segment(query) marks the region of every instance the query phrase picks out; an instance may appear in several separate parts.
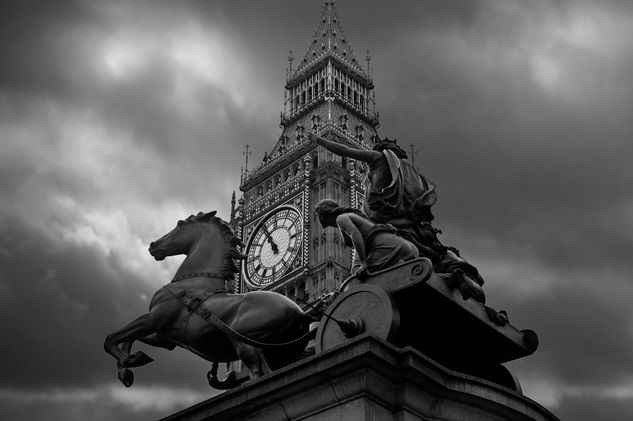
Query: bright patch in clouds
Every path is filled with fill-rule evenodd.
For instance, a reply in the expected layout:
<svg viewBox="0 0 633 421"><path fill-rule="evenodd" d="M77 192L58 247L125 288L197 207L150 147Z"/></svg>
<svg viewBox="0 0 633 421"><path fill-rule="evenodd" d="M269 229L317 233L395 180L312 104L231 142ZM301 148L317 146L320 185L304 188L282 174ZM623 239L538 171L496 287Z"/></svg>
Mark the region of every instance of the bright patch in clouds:
<svg viewBox="0 0 633 421"><path fill-rule="evenodd" d="M143 49L139 45L135 45L122 39L109 41L104 47L102 53L102 63L107 74L114 79L122 79L130 76L136 73L143 67L145 59L143 56Z"/></svg>
<svg viewBox="0 0 633 421"><path fill-rule="evenodd" d="M554 287L560 284L560 280L556 274L542 268L542 264L535 259L525 257L521 260L521 256L507 256L500 258L499 256L489 257L475 257L478 267L480 267L484 277L487 280L486 287L489 291L503 291L509 296L520 298L520 301L529 301L541 296L541 297L552 291ZM519 273L519 279L516 278Z"/></svg>
<svg viewBox="0 0 633 421"><path fill-rule="evenodd" d="M543 86L547 88L553 89L560 81L561 76L563 76L563 70L560 62L553 58L546 55L535 55L531 61L535 79Z"/></svg>
<svg viewBox="0 0 633 421"><path fill-rule="evenodd" d="M605 399L628 400L633 399L633 381L629 381L610 385L593 385L581 386L569 384L562 384L552 379L547 379L542 376L533 378L529 377L529 373L523 373L521 377L521 382L524 394L545 407L553 409L557 408L562 400L566 398L583 399Z"/></svg>
<svg viewBox="0 0 633 421"><path fill-rule="evenodd" d="M54 104L43 103L36 106L19 121L4 127L8 136L0 156L0 168L12 168L17 165L26 175L22 177L23 184L0 203L2 215L15 217L47 237L56 247L63 248L70 244L94 249L105 258L115 254L119 266L135 273L145 273L150 280L168 281L174 265L157 265L147 252L148 238L162 233L178 219L188 216L181 203L173 201L162 204L154 211L150 212L156 205L148 202L146 191L155 189L160 180L156 179L152 171L142 171L161 164L161 158L141 144L133 145L133 139L126 132L107 127L93 113L72 109L66 109ZM26 124L36 120L38 124Z"/></svg>
<svg viewBox="0 0 633 421"><path fill-rule="evenodd" d="M102 43L101 49L97 51L97 71L106 81L117 83L141 76L145 72L151 72L158 63L166 65L173 80L172 92L180 106L188 107L188 113L196 111L191 105L195 103L195 98L210 85L225 91L238 106L244 106L248 92L245 86L244 58L238 58L239 51L236 44L219 31L206 27L194 20L178 21L172 27L164 26L164 22L154 21L145 22L145 29L140 30L132 26L119 30ZM153 35L148 37L148 28Z"/></svg>
<svg viewBox="0 0 633 421"><path fill-rule="evenodd" d="M109 406L121 405L137 412L150 409L167 412L179 407L186 407L210 397L211 393L206 394L188 389L159 386L135 386L129 389L117 384L110 384L92 388L55 388L43 390L25 391L6 389L0 389L0 403L9 404L24 404L35 405L44 403L81 405L90 404L105 404Z"/></svg>
<svg viewBox="0 0 633 421"><path fill-rule="evenodd" d="M211 393L206 394L191 390L157 386L145 387L124 388L119 385L114 385L105 390L106 395L115 402L131 407L134 411L141 411L149 409L155 409L163 411L167 411L179 406L186 407L210 397Z"/></svg>
<svg viewBox="0 0 633 421"><path fill-rule="evenodd" d="M592 94L592 88L604 85L604 78L610 76L604 72L605 62L617 60L624 50L630 48L630 42L633 38L633 29L626 17L609 15L597 6L590 3L567 8L565 13L551 15L531 28L532 33L527 40L528 61L535 81L543 88L552 93L564 95L571 98Z"/></svg>

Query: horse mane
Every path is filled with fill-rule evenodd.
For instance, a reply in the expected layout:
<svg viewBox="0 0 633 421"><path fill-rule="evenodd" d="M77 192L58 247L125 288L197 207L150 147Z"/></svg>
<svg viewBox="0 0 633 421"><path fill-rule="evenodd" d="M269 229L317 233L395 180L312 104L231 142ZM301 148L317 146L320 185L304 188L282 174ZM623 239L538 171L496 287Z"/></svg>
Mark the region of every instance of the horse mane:
<svg viewBox="0 0 633 421"><path fill-rule="evenodd" d="M235 263L235 259L242 259L245 257L237 248L238 245L243 245L242 241L234 235L234 231L228 223L219 217L216 216L216 211L206 213L204 212L200 212L196 215L191 215L186 219L182 221L179 221L179 224L187 224L199 222L216 224L219 228L224 238L225 245L225 249L223 257L222 274L224 280L234 280L235 274L239 272L239 269Z"/></svg>

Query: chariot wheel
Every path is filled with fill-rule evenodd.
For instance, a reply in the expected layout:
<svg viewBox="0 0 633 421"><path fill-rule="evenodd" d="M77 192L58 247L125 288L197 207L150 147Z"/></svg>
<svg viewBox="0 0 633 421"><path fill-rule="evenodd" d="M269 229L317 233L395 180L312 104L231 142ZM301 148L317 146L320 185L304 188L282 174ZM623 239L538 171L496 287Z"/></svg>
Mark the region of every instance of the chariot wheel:
<svg viewBox="0 0 633 421"><path fill-rule="evenodd" d="M341 294L326 310L317 331L315 343L316 352L320 352L341 344L351 338L367 332L385 340L395 339L400 323L400 315L396 304L391 295L378 286L366 284L353 287Z"/></svg>

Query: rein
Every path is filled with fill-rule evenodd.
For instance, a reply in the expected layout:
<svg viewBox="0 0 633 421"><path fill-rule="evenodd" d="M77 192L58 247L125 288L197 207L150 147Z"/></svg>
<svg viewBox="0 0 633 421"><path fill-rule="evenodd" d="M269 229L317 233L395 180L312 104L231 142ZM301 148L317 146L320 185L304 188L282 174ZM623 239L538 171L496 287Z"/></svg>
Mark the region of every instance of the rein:
<svg viewBox="0 0 633 421"><path fill-rule="evenodd" d="M313 339L316 332L316 328L311 330L299 337L290 341L282 343L269 343L261 342L243 335L232 328L217 316L208 310L202 308L202 304L211 297L214 293L199 298L194 296L183 290L176 292L168 286L164 287L177 298L190 312L190 314L197 314L210 325L217 328L222 332L229 336L249 345L261 348L275 348L291 346L309 339Z"/></svg>
<svg viewBox="0 0 633 421"><path fill-rule="evenodd" d="M171 282L177 282L186 279L188 279L196 277L203 277L216 279L220 279L226 282L221 272L201 272L199 273L194 273L183 275L178 276L173 278Z"/></svg>

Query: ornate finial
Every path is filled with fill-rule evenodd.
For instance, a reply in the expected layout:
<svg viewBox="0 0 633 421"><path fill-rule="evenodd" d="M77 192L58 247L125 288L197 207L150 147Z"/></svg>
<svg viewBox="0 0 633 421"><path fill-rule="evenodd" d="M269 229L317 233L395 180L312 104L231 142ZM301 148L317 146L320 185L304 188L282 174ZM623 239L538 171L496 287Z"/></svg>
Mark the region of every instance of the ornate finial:
<svg viewBox="0 0 633 421"><path fill-rule="evenodd" d="M309 153L305 155L303 160L304 162L304 166L305 170L310 171L312 168L312 163L313 159L311 155Z"/></svg>
<svg viewBox="0 0 633 421"><path fill-rule="evenodd" d="M235 192L234 190L232 194L231 203L230 220L229 225L235 230L237 226L237 220L236 216L237 214L236 201L236 197Z"/></svg>
<svg viewBox="0 0 633 421"><path fill-rule="evenodd" d="M415 163L415 156L418 152L415 150L415 146L412 142L410 145L411 153L411 163L416 170L418 170L418 169Z"/></svg>
<svg viewBox="0 0 633 421"><path fill-rule="evenodd" d="M288 62L289 62L288 67L288 75L290 75L292 71L292 63L294 60L293 51L291 50L289 51Z"/></svg>
<svg viewBox="0 0 633 421"><path fill-rule="evenodd" d="M250 145L248 144L249 143L245 144L245 149L242 153L245 157L245 164L244 173L247 174L248 172L248 164L249 156L253 154L252 153L249 149L250 149Z"/></svg>

